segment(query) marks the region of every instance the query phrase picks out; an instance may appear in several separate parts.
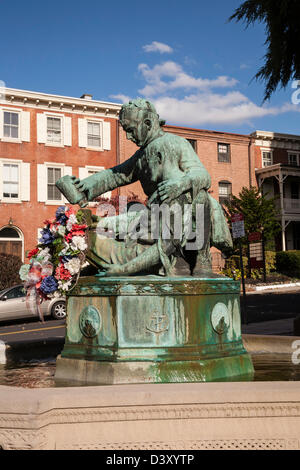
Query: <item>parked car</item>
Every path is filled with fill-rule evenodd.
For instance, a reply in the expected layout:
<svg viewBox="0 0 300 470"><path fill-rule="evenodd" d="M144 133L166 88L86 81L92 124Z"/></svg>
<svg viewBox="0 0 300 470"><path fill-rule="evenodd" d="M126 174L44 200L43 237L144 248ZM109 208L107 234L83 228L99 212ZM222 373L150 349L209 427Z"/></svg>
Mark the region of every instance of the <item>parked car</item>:
<svg viewBox="0 0 300 470"><path fill-rule="evenodd" d="M11 320L25 318L34 318L38 316L37 309L33 308L34 309L29 308L29 304L26 300L26 294L23 285L17 285L0 291L0 321L7 320ZM51 316L56 319L64 319L66 316L66 299L63 297L42 302L40 306L43 316Z"/></svg>

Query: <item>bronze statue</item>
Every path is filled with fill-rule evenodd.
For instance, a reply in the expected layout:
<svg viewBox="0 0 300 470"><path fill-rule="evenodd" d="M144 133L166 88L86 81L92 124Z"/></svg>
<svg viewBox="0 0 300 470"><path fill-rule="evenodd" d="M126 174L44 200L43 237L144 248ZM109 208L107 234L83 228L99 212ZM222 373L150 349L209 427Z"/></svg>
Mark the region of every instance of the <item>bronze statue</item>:
<svg viewBox="0 0 300 470"><path fill-rule="evenodd" d="M141 236L133 238L129 235L123 240L100 236L97 230L90 230L87 259L105 275L151 273L156 273L163 267L165 274L170 275L177 257L183 257L189 265L192 274L196 265L206 270L211 270L210 246L215 246L222 250L230 248L232 244L230 233L221 206L207 193L211 183L209 174L188 141L176 135L164 132L161 121L154 107L148 100L136 99L121 107L120 122L128 138L140 148L133 156L123 163L80 180L74 176L61 178L56 184L71 203L78 203L83 206L101 195L118 187L140 181L143 189L148 199L146 211L150 212L155 207L164 205L171 210L171 218L167 223L170 236L164 238L162 216L155 221L158 235L155 239L149 226L143 231ZM192 244L193 248L189 249L189 242L196 238L199 227L196 222L197 207L202 207L201 245ZM179 222L184 226L188 221L176 218L177 213L183 213L186 206L190 207L189 231L183 230L176 231ZM99 227L109 226L109 217L99 223ZM137 219L141 215L134 214Z"/></svg>

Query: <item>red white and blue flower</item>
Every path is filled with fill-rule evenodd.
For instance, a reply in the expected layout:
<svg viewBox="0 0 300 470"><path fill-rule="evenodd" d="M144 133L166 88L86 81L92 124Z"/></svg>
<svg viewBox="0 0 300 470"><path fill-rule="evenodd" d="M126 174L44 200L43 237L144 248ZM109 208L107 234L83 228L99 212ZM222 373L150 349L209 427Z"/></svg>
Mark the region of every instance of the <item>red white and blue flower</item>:
<svg viewBox="0 0 300 470"><path fill-rule="evenodd" d="M85 255L87 248L87 242L86 238L87 226L84 222L83 212L79 211L75 213L74 209L66 206L60 206L56 211L55 218L46 220L37 247L28 253L29 264L24 264L21 268L19 274L24 283L25 288L30 299L35 299L36 305L40 305L41 301L50 299L54 297L60 297L73 287L79 274L81 269L85 262Z"/></svg>

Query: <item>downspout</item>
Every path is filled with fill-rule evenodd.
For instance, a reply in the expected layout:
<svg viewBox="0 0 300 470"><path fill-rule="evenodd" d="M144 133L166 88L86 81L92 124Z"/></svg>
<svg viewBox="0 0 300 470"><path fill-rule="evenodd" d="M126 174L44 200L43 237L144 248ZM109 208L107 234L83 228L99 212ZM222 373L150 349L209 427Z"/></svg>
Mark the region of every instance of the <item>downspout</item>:
<svg viewBox="0 0 300 470"><path fill-rule="evenodd" d="M253 137L249 136L250 138L248 146L248 156L249 174L249 187L253 186L252 185L252 169L251 154L252 142L252 138Z"/></svg>
<svg viewBox="0 0 300 470"><path fill-rule="evenodd" d="M117 165L121 164L120 163L120 140L119 136L120 130L120 122L118 117L117 116L116 127L116 157ZM118 199L120 200L120 187L117 188Z"/></svg>

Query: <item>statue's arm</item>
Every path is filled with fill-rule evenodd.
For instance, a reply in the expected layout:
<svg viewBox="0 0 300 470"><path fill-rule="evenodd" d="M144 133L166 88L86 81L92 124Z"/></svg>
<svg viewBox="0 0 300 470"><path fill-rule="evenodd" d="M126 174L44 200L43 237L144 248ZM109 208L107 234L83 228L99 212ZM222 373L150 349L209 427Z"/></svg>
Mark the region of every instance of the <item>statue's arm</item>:
<svg viewBox="0 0 300 470"><path fill-rule="evenodd" d="M109 169L101 171L81 180L76 180L75 185L77 189L85 194L88 201L91 201L105 192L110 191L118 187L130 184L137 181L138 177L136 175L136 163L138 156L138 152L128 160L121 164Z"/></svg>
<svg viewBox="0 0 300 470"><path fill-rule="evenodd" d="M158 184L158 195L161 202L167 203L174 200L182 194L188 191L192 191L193 198L198 194L200 190L205 190L209 189L211 182L210 176L190 144L185 139L180 139L180 142L178 139L175 146L176 150L176 156L179 168L183 173L183 175L175 179L171 177Z"/></svg>
<svg viewBox="0 0 300 470"><path fill-rule="evenodd" d="M185 140L179 159L179 164L180 168L185 174L182 179L181 182L184 191L197 188L197 192L202 189L208 190L211 185L211 179L209 174L190 144Z"/></svg>

